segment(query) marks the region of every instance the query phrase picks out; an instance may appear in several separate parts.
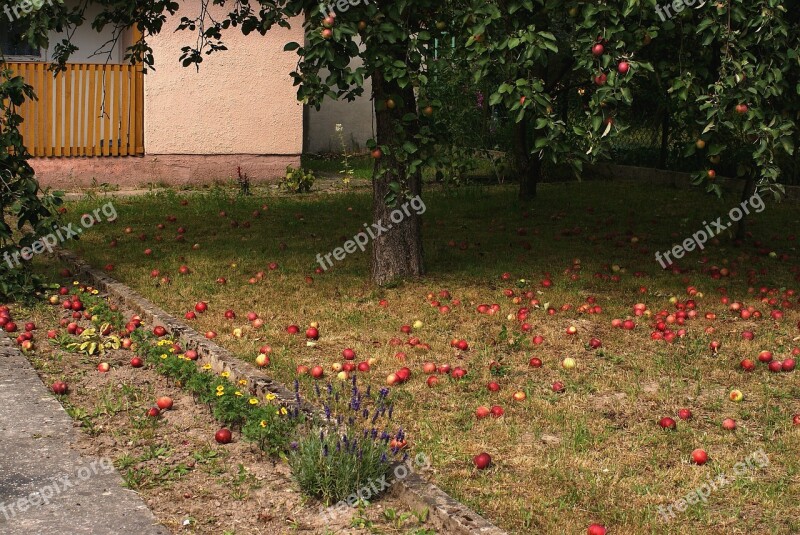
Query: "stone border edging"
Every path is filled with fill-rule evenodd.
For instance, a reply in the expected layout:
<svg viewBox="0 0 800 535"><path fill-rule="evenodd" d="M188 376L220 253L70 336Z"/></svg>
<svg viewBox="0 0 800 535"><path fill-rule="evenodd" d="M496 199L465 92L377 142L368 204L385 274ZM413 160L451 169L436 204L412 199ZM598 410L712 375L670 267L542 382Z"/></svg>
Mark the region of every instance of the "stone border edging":
<svg viewBox="0 0 800 535"><path fill-rule="evenodd" d="M71 266L79 277L85 277L91 285L141 316L143 320L154 325L161 325L168 329L182 344L185 349L194 349L202 360L212 365L212 369L218 373L228 370L233 380L246 379L256 395L274 394L282 403L297 405L295 394L282 384L272 379L256 367L237 358L229 351L208 340L199 333L156 306L126 285L95 269L70 251L59 249L55 254L62 261ZM458 534L505 535L508 534L450 496L437 486L427 481L414 472L392 485L391 493L412 509L427 508L435 528ZM322 415L321 409L302 399L300 409L308 415Z"/></svg>

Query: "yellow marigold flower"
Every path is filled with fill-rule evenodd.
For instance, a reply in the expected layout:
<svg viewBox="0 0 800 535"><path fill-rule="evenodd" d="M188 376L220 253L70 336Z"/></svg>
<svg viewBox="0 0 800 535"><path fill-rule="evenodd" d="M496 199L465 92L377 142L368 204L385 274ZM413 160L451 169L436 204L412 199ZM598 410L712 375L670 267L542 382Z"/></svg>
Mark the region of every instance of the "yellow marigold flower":
<svg viewBox="0 0 800 535"><path fill-rule="evenodd" d="M235 390L235 395L238 396L242 396L242 393L241 392L237 390L236 392Z"/></svg>
<svg viewBox="0 0 800 535"><path fill-rule="evenodd" d="M163 354L159 357L162 359L166 359L167 357L167 355L165 354Z"/></svg>
<svg viewBox="0 0 800 535"><path fill-rule="evenodd" d="M255 398L250 398L249 401L250 404L253 405L257 405L259 402L259 400Z"/></svg>
<svg viewBox="0 0 800 535"><path fill-rule="evenodd" d="M100 294L98 293L100 292L96 289L95 289L90 292L94 295Z"/></svg>
<svg viewBox="0 0 800 535"><path fill-rule="evenodd" d="M224 386L222 385L218 385L216 388L217 391L221 391L224 390Z"/></svg>
<svg viewBox="0 0 800 535"><path fill-rule="evenodd" d="M289 414L288 413L288 409L287 411L286 407L281 407L280 412L280 414L285 415Z"/></svg>
<svg viewBox="0 0 800 535"><path fill-rule="evenodd" d="M204 364L202 367L202 369L207 370L209 370L213 367L209 364Z"/></svg>
<svg viewBox="0 0 800 535"><path fill-rule="evenodd" d="M247 385L247 380L245 379L240 379L238 382L239 385L243 386Z"/></svg>
<svg viewBox="0 0 800 535"><path fill-rule="evenodd" d="M169 351L170 353L174 353L175 352L175 348L173 347L174 348L170 348Z"/></svg>
<svg viewBox="0 0 800 535"><path fill-rule="evenodd" d="M77 281L73 281L73 285L77 285L80 283Z"/></svg>
<svg viewBox="0 0 800 535"><path fill-rule="evenodd" d="M262 428L266 428L267 426L267 422L265 420L261 420L263 421L260 421L260 425Z"/></svg>
<svg viewBox="0 0 800 535"><path fill-rule="evenodd" d="M225 371L220 374L222 378L228 378L230 375L230 373L226 371Z"/></svg>
<svg viewBox="0 0 800 535"><path fill-rule="evenodd" d="M216 394L218 396L222 396L224 395L224 391L217 391Z"/></svg>
<svg viewBox="0 0 800 535"><path fill-rule="evenodd" d="M272 393L268 393L265 397L267 401L272 401L272 400L276 399L276 395Z"/></svg>

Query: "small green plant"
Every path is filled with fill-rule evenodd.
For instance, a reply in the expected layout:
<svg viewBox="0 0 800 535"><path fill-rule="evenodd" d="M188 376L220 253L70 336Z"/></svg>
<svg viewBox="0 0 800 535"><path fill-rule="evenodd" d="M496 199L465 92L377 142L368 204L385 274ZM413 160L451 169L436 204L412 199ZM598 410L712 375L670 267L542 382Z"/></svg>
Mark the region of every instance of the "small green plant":
<svg viewBox="0 0 800 535"><path fill-rule="evenodd" d="M292 472L302 492L309 496L317 498L329 505L347 498L363 487L388 476L390 469L390 464L385 443L367 438L363 438L361 433L351 430L342 435L327 433L323 431L313 432L303 439L289 457L289 462Z"/></svg>
<svg viewBox="0 0 800 535"><path fill-rule="evenodd" d="M247 422L242 430L243 436L248 440L255 442L261 450L271 456L283 455L288 451L293 440L296 436L298 427L304 420L303 414L296 414L285 406L278 406L266 403L249 413Z"/></svg>
<svg viewBox="0 0 800 535"><path fill-rule="evenodd" d="M240 190L240 194L243 196L247 196L251 195L250 188L251 183L248 174L242 172L241 166L237 166L237 182L239 186Z"/></svg>
<svg viewBox="0 0 800 535"><path fill-rule="evenodd" d="M349 187L351 181L354 176L354 171L353 167L350 163L348 149L344 136L344 130L342 125L337 123L335 127L342 149L342 168L339 172L342 176L342 182L345 188Z"/></svg>
<svg viewBox="0 0 800 535"><path fill-rule="evenodd" d="M301 168L294 168L291 166L287 166L287 170L285 178L280 183L280 185L285 191L293 193L304 193L310 191L316 179L312 171L306 171Z"/></svg>

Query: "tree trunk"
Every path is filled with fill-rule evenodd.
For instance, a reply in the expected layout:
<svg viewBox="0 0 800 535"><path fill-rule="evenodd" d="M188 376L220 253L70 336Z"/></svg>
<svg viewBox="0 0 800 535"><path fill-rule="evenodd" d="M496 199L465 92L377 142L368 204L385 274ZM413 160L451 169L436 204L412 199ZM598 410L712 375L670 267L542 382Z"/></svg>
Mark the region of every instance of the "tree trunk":
<svg viewBox="0 0 800 535"><path fill-rule="evenodd" d="M536 198L537 190L537 186L541 176L541 161L538 157L530 156L528 138L528 120L525 119L515 124L513 134L514 140L513 145L514 157L516 168L520 181L520 186L518 198L522 201L530 201Z"/></svg>
<svg viewBox="0 0 800 535"><path fill-rule="evenodd" d="M373 242L371 264L372 280L380 286L401 278L419 276L424 274L421 222L419 203L416 210L408 204L409 200L421 195L422 181L419 173L406 180L406 168L391 154L385 154L375 162L373 177L373 217L375 238ZM395 82L386 82L378 71L372 77L374 102L376 117L376 132L378 145L398 148L395 126L406 113L417 113L413 88L400 89ZM402 191L394 205L387 205L386 198L392 182L401 183ZM396 107L392 110L385 108L385 101L390 98L395 101ZM406 131L407 135L413 135L416 125Z"/></svg>
<svg viewBox="0 0 800 535"><path fill-rule="evenodd" d="M746 181L742 192L741 201L742 203L751 198L755 192L756 186L756 178L751 174ZM739 221L737 225L736 239L744 241L746 239L747 229L747 221L748 217L747 213L743 213L743 217Z"/></svg>

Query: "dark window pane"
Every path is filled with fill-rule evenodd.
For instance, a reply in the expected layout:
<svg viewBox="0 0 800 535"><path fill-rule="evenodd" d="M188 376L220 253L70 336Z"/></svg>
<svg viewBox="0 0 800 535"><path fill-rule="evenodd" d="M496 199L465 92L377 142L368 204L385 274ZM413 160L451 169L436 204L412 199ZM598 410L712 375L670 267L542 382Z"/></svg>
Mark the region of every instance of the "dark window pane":
<svg viewBox="0 0 800 535"><path fill-rule="evenodd" d="M31 56L40 57L40 50L31 46L26 42L22 41L19 31L14 28L12 23L7 18L5 14L0 11L0 49L5 56Z"/></svg>

